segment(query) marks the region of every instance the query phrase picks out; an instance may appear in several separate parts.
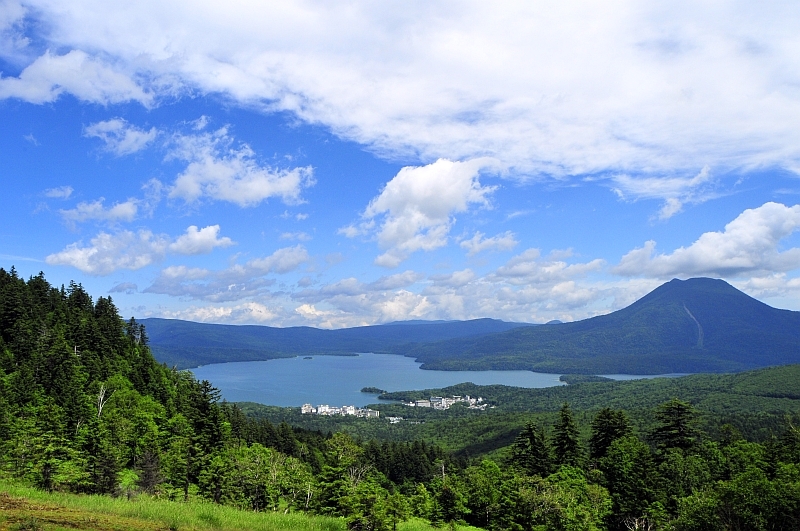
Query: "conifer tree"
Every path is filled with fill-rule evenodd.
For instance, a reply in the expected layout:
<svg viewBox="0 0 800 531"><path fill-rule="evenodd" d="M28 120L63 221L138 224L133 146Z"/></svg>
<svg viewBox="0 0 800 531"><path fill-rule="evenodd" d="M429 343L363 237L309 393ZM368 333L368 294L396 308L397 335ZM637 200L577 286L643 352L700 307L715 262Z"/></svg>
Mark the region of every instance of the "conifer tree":
<svg viewBox="0 0 800 531"><path fill-rule="evenodd" d="M579 440L579 433L571 410L568 403L564 403L559 413L559 418L554 427L554 448L555 460L558 465L562 465L579 466L581 459L581 450Z"/></svg>
<svg viewBox="0 0 800 531"><path fill-rule="evenodd" d="M517 437L512 448L512 462L519 468L527 474L532 476L536 475L544 477L550 473L551 467L550 448L544 430L541 426L537 428L534 424L529 422L524 429Z"/></svg>
<svg viewBox="0 0 800 531"><path fill-rule="evenodd" d="M626 415L623 411L616 411L609 408L603 408L596 416L591 425L592 433L589 441L590 455L590 459L598 459L604 457L612 443L618 439L630 435L631 429L629 421Z"/></svg>
<svg viewBox="0 0 800 531"><path fill-rule="evenodd" d="M697 420L697 415L694 409L689 403L675 398L661 405L656 412L655 416L659 424L652 433L652 438L661 450L676 448L683 450L687 450L698 444L700 437L700 433L696 426Z"/></svg>

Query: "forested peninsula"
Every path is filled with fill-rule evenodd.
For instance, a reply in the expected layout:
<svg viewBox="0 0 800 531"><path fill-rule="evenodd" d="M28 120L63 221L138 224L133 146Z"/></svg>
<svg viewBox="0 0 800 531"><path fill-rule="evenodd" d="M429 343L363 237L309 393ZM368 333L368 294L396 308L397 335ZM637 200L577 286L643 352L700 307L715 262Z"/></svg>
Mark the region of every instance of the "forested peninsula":
<svg viewBox="0 0 800 531"><path fill-rule="evenodd" d="M123 321L109 296L94 299L79 285L51 286L41 274L26 280L0 268L0 503L0 527L20 529L78 528L117 529L129 527L93 516L70 522L66 511L35 510L57 503L56 494L101 495L116 498L117 507L146 507L148 503L174 503L173 515L157 516L141 509L139 519L153 518L153 529L427 529L430 525L498 530L591 530L662 529L666 530L797 529L800 525L800 434L791 383L773 386L790 394L768 398L787 401L783 422L770 415L765 429L743 430L734 422L742 407L733 400L727 412L732 421L710 432L701 421L704 411L690 400L702 380L686 380L683 392L630 414L624 386L613 384L607 393L594 393L607 383L591 382L571 386L586 396L584 403L555 393L544 417L515 397L513 388L497 389L491 399L515 404L513 413L527 419L506 444L489 452L453 453L439 444L435 429L420 439L369 438L330 429L305 429L247 413L237 405L225 403L209 382L199 382L189 373L156 362L148 345L147 329L133 319ZM780 368L759 374L764 384L781 379ZM194 508L203 518L180 520L180 507ZM493 419L462 412L464 421ZM714 405L714 393L706 390L705 407ZM754 381L744 379L740 388L744 393ZM436 427L437 418L429 417L424 425ZM352 419L363 423L387 421ZM758 424L757 414L747 421Z"/></svg>

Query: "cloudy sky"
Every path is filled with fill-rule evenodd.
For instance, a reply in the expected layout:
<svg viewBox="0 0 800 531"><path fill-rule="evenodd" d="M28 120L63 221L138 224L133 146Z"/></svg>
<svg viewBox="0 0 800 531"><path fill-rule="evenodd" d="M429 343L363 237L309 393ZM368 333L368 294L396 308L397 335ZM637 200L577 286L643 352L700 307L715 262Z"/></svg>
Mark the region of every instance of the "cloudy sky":
<svg viewBox="0 0 800 531"><path fill-rule="evenodd" d="M94 295L111 295L125 317L168 317L214 322L340 327L409 319L461 319L486 317L532 322L579 319L624 307L671 277L718 276L773 306L800 310L800 8L795 2L508 2L500 8L485 2L263 2L55 0L0 0L0 266L27 276L43 271L53 284L80 282Z"/></svg>

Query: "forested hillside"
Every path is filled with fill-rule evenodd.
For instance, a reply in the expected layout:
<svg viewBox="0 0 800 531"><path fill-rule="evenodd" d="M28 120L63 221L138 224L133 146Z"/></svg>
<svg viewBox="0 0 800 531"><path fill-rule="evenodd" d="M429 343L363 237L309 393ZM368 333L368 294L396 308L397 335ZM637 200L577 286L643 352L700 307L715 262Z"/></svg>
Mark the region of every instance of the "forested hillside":
<svg viewBox="0 0 800 531"><path fill-rule="evenodd" d="M776 309L752 298L721 280L705 278L695 278L683 281L675 279L663 285L628 307L610 314L574 322L516 329L475 338L459 338L394 349L396 353L414 357L423 363L423 368L450 370L522 369L543 372L597 374L652 374L738 371L781 364L800 363L800 312Z"/></svg>
<svg viewBox="0 0 800 531"><path fill-rule="evenodd" d="M465 523L491 530L574 530L673 529L677 530L796 529L800 524L800 431L790 423L776 424L773 435L754 442L731 425L709 435L698 422L703 411L676 397L638 413L650 421L636 424L614 401L614 393L597 395L597 401L608 400L606 406L577 416L566 402L544 417L535 415L519 401L515 414L528 420L514 431L507 447L482 458L456 457L439 447L435 432L422 439L394 441L354 437L345 433L302 429L247 415L238 406L218 402L218 392L207 382L197 382L192 375L157 364L150 353L146 330L133 320L123 322L110 298L93 299L78 285L51 287L42 275L25 280L0 268L0 473L2 480L33 485L45 491L104 494L124 500L146 497L231 506L257 513L299 513L333 516L350 529L386 531L410 516L453 528ZM773 400L795 400L793 386L778 387ZM740 391L752 395L758 379L738 381ZM36 522L20 522L16 529L40 529ZM498 390L491 399L501 401L501 391L511 397L513 390ZM387 422L383 419L359 419L362 423ZM438 419L431 417L424 422L435 427ZM576 385L590 391L594 383Z"/></svg>
<svg viewBox="0 0 800 531"><path fill-rule="evenodd" d="M178 368L190 368L212 363L265 360L287 357L324 354L331 355L351 355L362 352L386 353L399 346L454 338L471 337L501 332L520 327L531 326L524 323L511 323L493 319L477 319L466 321L434 322L399 322L380 325L328 330L309 327L296 327L278 328L256 325L228 325L201 323L170 319L151 318L142 320L151 338L151 349L158 360Z"/></svg>
<svg viewBox="0 0 800 531"><path fill-rule="evenodd" d="M0 348L2 352L0 402L0 434L3 440L3 469L17 477L24 477L47 489L64 488L86 492L115 493L121 483L139 485L150 492L164 480L185 494L198 472L197 463L223 444L226 430L223 412L215 403L219 393L207 382L197 382L190 373L171 370L155 362L148 348L145 328L132 319L124 323L110 298L99 297L95 303L80 285L55 288L41 274L26 281L18 277L13 269L9 272L0 269Z"/></svg>
<svg viewBox="0 0 800 531"><path fill-rule="evenodd" d="M439 389L385 393L379 396L380 402L369 407L381 410L381 415L403 417L403 421L396 424L357 421L351 417L325 417L301 414L298 408L284 408L245 403L238 404L247 414L312 430L343 431L362 439L374 438L399 441L422 439L432 440L459 456L482 456L508 445L529 420L550 423L564 402L570 404L580 424L586 429L592 416L605 407L625 410L634 428L643 433L653 428L653 410L676 396L694 405L698 411L698 426L714 437L719 437L723 426L730 425L750 440L762 442L781 432L789 422L800 423L800 364L730 374L702 374L671 378L659 378L619 381L570 376L562 377L571 385L532 389L498 385L478 385L466 383ZM456 405L445 411L401 405L397 402L439 396L480 396L492 406L483 412Z"/></svg>
<svg viewBox="0 0 800 531"><path fill-rule="evenodd" d="M696 278L683 281L675 279L663 285L628 307L610 314L575 322L536 326L485 319L465 321L408 323L326 330L304 327L275 328L263 326L234 326L161 319L143 319L152 338L152 348L157 360L179 368L188 368L213 363L262 360L303 355L351 355L358 352L391 353L412 357L423 363L422 368L445 370L527 370L556 373L609 374L653 374L739 371L775 365L800 363L800 312L776 309L750 297L721 280Z"/></svg>

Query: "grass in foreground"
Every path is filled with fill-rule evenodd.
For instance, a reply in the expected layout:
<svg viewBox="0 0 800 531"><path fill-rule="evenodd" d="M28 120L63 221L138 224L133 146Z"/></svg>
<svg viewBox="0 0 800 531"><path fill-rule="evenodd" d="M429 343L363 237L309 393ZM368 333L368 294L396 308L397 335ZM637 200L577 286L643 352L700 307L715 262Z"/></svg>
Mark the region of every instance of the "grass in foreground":
<svg viewBox="0 0 800 531"><path fill-rule="evenodd" d="M200 501L175 502L142 496L130 501L124 498L56 493L49 493L0 480L0 530L35 531L89 530L94 531L198 531L203 530L226 531L244 530L263 531L343 531L347 528L343 519L308 515L297 513L284 514L268 512L258 513L231 508ZM412 520L398 525L398 531L432 531L432 527L422 520ZM474 528L458 527L463 531Z"/></svg>

